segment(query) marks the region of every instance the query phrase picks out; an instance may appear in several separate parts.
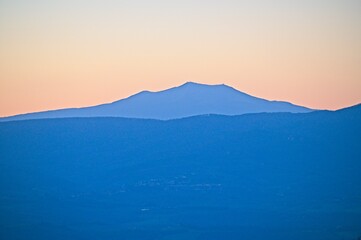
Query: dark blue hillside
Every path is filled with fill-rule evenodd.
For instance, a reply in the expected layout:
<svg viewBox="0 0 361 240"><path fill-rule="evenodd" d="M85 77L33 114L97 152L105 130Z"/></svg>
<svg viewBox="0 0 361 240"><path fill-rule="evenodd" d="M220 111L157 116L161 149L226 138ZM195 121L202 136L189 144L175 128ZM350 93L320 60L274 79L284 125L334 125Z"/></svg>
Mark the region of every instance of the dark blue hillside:
<svg viewBox="0 0 361 240"><path fill-rule="evenodd" d="M234 117L211 115L168 121L109 118L94 118L34 120L0 123L0 239L208 239L294 239L356 240L361 234L361 106L333 112L322 111L303 114L277 113L243 115Z"/></svg>

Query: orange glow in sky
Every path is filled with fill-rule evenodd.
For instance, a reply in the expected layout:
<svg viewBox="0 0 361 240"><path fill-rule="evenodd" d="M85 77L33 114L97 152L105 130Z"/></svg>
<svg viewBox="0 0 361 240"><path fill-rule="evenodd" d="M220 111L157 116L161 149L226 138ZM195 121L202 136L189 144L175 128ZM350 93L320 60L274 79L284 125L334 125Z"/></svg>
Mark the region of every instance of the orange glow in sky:
<svg viewBox="0 0 361 240"><path fill-rule="evenodd" d="M253 95L271 100L282 100L317 109L336 109L361 103L361 2L357 0L303 1L270 0L240 1L231 0L217 1L213 0L151 1L144 0L120 1L110 0L94 1L88 0L52 1L0 0L0 116L53 109L94 105L114 101L144 90L158 91L190 81L210 84L223 83Z"/></svg>

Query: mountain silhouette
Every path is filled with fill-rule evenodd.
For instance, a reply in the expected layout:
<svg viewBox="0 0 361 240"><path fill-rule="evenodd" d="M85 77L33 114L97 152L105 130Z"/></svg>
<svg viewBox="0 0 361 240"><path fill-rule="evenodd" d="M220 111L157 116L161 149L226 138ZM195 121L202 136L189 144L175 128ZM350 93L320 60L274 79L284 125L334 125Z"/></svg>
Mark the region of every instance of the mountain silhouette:
<svg viewBox="0 0 361 240"><path fill-rule="evenodd" d="M157 92L143 91L124 99L110 103L89 107L54 110L42 112L23 114L9 117L1 118L0 121L21 120L30 119L53 118L84 117L119 117L149 119L157 119L164 120L182 118L192 116L208 114L233 115L239 115L249 113L272 112L280 112L303 113L312 111L311 109L291 104L291 103L279 101L270 101L252 96L225 85L210 85L188 82L180 86Z"/></svg>

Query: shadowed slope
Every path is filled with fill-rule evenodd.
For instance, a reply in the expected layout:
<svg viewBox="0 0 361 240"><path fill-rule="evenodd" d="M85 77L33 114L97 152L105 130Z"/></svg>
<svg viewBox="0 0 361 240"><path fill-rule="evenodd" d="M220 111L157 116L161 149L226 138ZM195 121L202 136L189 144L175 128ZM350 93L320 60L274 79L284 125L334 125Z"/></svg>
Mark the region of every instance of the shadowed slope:
<svg viewBox="0 0 361 240"><path fill-rule="evenodd" d="M354 240L361 235L361 160L361 105L335 112L321 111L304 114L277 113L253 114L232 117L210 115L167 121L113 118L53 119L0 123L0 239L132 239L136 240L177 239L216 239L327 240Z"/></svg>

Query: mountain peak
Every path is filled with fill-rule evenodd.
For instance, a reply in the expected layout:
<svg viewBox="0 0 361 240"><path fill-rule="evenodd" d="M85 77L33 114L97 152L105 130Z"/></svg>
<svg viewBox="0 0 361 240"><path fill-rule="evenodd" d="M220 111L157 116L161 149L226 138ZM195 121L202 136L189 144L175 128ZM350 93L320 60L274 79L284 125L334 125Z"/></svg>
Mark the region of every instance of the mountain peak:
<svg viewBox="0 0 361 240"><path fill-rule="evenodd" d="M211 87L221 86L225 86L230 87L224 84L208 84L200 83L189 81L181 85L178 87L189 86L196 86Z"/></svg>
<svg viewBox="0 0 361 240"><path fill-rule="evenodd" d="M0 121L19 120L39 118L89 117L116 117L139 118L166 120L206 114L235 115L239 115L249 113L274 112L290 112L294 113L309 112L313 110L301 106L297 106L290 103L284 102L268 101L268 100L252 96L224 84L206 84L189 81L181 85L161 91L155 92L143 91L124 99L119 100L111 103L76 109L65 109L21 115L0 119Z"/></svg>
<svg viewBox="0 0 361 240"><path fill-rule="evenodd" d="M186 89L194 92L198 92L200 93L206 91L212 91L217 92L220 94L226 90L227 91L231 90L239 93L244 94L244 93L237 90L232 87L229 86L224 84L210 84L200 83L189 81L190 82L185 82L185 83L179 86L175 87L175 89ZM170 90L171 89L167 89L166 91Z"/></svg>

